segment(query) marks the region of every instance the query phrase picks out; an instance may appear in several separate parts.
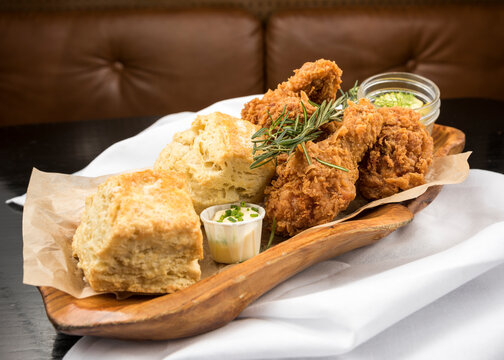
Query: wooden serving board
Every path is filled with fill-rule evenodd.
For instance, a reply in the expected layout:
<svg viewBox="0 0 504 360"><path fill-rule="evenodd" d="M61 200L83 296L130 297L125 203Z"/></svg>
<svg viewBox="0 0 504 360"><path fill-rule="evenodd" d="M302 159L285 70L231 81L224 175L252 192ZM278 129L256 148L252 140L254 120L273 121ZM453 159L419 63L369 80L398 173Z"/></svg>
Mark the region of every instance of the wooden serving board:
<svg viewBox="0 0 504 360"><path fill-rule="evenodd" d="M236 317L246 306L273 287L309 266L363 246L372 244L413 219L414 214L432 202L441 189L440 185L428 189L423 195L403 205L389 204L370 210L363 216L328 227L308 230L281 243L240 264L230 267L179 292L155 297L136 296L121 300L110 294L95 296L83 299L77 299L63 292L50 287L39 287L47 314L57 331L77 335L88 335L128 339L149 339L156 340L180 338L200 334L221 327ZM437 125L433 129L436 157L462 152L465 142L465 134L454 128Z"/></svg>

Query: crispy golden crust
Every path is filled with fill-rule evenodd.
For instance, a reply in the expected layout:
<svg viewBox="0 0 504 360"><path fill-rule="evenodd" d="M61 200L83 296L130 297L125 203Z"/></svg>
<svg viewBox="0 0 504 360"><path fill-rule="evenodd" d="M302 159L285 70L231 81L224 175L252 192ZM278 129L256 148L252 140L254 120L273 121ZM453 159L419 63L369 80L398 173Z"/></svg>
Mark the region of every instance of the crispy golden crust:
<svg viewBox="0 0 504 360"><path fill-rule="evenodd" d="M355 183L359 174L357 165L368 150L374 143L381 129L383 120L380 114L369 101L363 99L357 104L350 103L349 107L345 110L343 123L338 130L326 139L317 143L308 142L306 146L313 163L309 166L302 150L298 148L294 156L289 161L280 163L276 170L277 177L266 190L266 209L267 219L270 223L274 217L277 223L277 233L293 235L307 228L330 221L341 211L346 208L356 195ZM337 165L345 167L348 172L329 167L318 162L315 158Z"/></svg>
<svg viewBox="0 0 504 360"><path fill-rule="evenodd" d="M302 101L309 116L317 109L309 103L309 100L319 104L325 100L328 101L335 98L337 92L340 87L342 71L334 62L322 59L312 62L307 62L300 69L294 70L295 74L286 81L282 83L274 90L270 90L264 95L262 99L254 99L245 105L241 113L242 119L247 120L262 127L270 126L271 122L270 115L274 120L281 114L284 109L294 118L298 115L303 116Z"/></svg>
<svg viewBox="0 0 504 360"><path fill-rule="evenodd" d="M380 108L379 111L384 119L384 125L376 143L366 155L360 165L360 175L358 183L358 187L361 194L368 199L380 199L425 183L425 175L432 161L433 155L433 140L425 128L420 122L420 115L413 110L399 107L392 108Z"/></svg>
<svg viewBox="0 0 504 360"><path fill-rule="evenodd" d="M304 92L308 97L312 101L319 104L326 100L334 99L340 87L341 81L342 70L337 66L335 62L323 59L320 59L314 62L306 62L300 69L294 70L294 75L285 82L279 85L278 88L295 93L299 93Z"/></svg>
<svg viewBox="0 0 504 360"><path fill-rule="evenodd" d="M165 147L154 164L154 168L179 172L186 178L195 209L197 213L212 205L243 201L255 203L263 201L264 189L269 182L274 172L274 167L272 163L252 170L248 167L253 161L251 137L259 128L249 122L221 113L213 113L205 116L198 116L192 124L190 129L176 134L172 142Z"/></svg>
<svg viewBox="0 0 504 360"><path fill-rule="evenodd" d="M195 283L200 277L200 270L197 260L203 257L201 228L199 218L193 209L186 185L179 175L167 173L156 173L151 170L136 172L109 177L106 182L99 186L96 193L87 198L85 210L80 224L73 238L72 247L74 256L79 259L78 267L82 269L86 279L95 291L158 293L174 292Z"/></svg>

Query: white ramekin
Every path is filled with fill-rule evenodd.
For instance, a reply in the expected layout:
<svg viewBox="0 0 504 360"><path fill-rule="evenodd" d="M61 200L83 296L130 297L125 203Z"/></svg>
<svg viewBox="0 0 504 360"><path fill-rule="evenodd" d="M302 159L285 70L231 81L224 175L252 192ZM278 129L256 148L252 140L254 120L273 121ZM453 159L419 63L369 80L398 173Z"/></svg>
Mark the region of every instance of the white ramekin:
<svg viewBox="0 0 504 360"><path fill-rule="evenodd" d="M259 211L259 216L253 219L234 223L223 223L212 220L216 212L226 209L229 209L231 205L236 205L240 206L240 202L227 204L211 206L203 211L200 216L203 223L212 258L217 262L230 264L244 261L258 254L260 250L262 229L262 224L265 213L264 208L255 204L244 203L248 207L256 207Z"/></svg>

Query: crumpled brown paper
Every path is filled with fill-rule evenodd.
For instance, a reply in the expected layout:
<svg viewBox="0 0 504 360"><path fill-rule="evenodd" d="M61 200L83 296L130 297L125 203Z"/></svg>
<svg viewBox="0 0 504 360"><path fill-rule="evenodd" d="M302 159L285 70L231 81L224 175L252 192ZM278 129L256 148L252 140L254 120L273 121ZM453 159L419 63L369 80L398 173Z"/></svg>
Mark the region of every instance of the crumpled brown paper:
<svg viewBox="0 0 504 360"><path fill-rule="evenodd" d="M80 221L80 217L84 207L86 197L96 191L96 187L106 180L107 176L91 178L54 173L48 173L33 169L27 193L23 216L23 231L24 283L36 286L49 286L65 292L77 298L84 298L98 294L85 281L81 272L76 265L76 260L72 257L71 242L75 231ZM332 223L321 225L326 226L345 220L356 215L366 209L388 203L400 202L418 197L426 191L429 186L452 184L463 182L469 173L469 166L467 162L470 152L459 154L435 158L427 177L427 183L422 185L383 199L371 202L363 206L357 202L350 205L358 208L349 215ZM207 255L209 251L205 250L205 259L200 262L203 278L210 276L222 270L225 266L216 263Z"/></svg>

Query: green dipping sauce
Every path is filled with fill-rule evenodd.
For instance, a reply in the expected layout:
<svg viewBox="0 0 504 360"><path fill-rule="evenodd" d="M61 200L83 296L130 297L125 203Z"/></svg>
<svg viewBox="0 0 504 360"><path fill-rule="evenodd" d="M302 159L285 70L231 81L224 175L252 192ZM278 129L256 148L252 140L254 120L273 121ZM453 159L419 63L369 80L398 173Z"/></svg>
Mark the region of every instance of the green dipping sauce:
<svg viewBox="0 0 504 360"><path fill-rule="evenodd" d="M379 96L375 99L374 104L379 107L392 107L396 106L413 109L417 109L423 107L424 103L412 94L404 92L390 92Z"/></svg>

